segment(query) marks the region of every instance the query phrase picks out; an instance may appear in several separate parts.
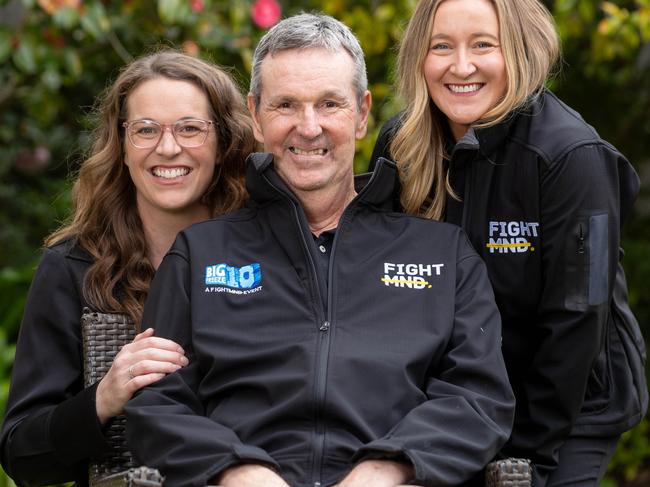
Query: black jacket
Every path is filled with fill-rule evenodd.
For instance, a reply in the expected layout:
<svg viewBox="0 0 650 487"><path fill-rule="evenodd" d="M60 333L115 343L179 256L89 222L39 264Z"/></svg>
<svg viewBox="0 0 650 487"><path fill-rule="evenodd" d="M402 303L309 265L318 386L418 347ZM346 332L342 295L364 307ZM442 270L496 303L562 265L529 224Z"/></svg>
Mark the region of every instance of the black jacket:
<svg viewBox="0 0 650 487"><path fill-rule="evenodd" d="M88 485L88 462L90 457L100 456L108 447L96 414L95 401L96 386L84 389L81 328L80 319L85 302L82 293L83 278L93 260L70 239L45 250L31 285L18 338L12 380L0 442L2 466L18 485L45 485L74 480L81 486Z"/></svg>
<svg viewBox="0 0 650 487"><path fill-rule="evenodd" d="M324 297L325 279L315 261L316 247L301 206L272 169L272 155L252 155L248 172L248 188L253 201L247 209L188 228L179 236L157 272L144 311L144 327L156 322L156 332L180 343L188 354L190 365L143 390L126 405L128 442L143 463L160 468L173 486L202 486L226 467L241 462L259 462L272 466L294 487L332 485L358 461L367 458L396 458L413 463L419 484L436 487L458 485L481 469L504 443L512 427L513 399L500 352L500 321L484 266L459 227L393 212L397 174L391 162L380 166L341 217L331 251L327 293Z"/></svg>
<svg viewBox="0 0 650 487"><path fill-rule="evenodd" d="M639 190L639 179L628 161L577 114L549 92L544 92L523 112L494 127L470 132L450 148L449 173L452 186L463 200L459 202L448 197L445 220L462 226L487 266L503 322L503 352L517 402L515 427L503 454L532 458L536 465L536 485L542 486L545 475L557 465L557 449L569 434L600 436L618 435L638 422L646 411L648 398L644 373L645 349L638 325L628 306L625 278L619 260L623 254L619 246L620 227ZM380 155L390 158L389 143L400 121L396 116L382 128L370 167Z"/></svg>

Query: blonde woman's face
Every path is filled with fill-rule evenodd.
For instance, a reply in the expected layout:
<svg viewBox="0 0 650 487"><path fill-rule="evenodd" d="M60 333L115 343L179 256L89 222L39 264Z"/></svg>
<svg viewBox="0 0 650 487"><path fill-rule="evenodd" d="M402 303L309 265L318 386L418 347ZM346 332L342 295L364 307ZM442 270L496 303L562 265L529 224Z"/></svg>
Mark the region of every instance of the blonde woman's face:
<svg viewBox="0 0 650 487"><path fill-rule="evenodd" d="M434 17L432 35L428 52L424 62L424 74L431 99L447 118L453 134L456 140L462 137L470 126L498 104L505 92L507 79L505 62L500 46L499 26L496 10L490 0L444 0L439 6Z"/></svg>
<svg viewBox="0 0 650 487"><path fill-rule="evenodd" d="M190 82L163 78L156 78L142 83L136 87L126 100L128 122L145 121L145 125L133 124L130 129L131 138L137 142L161 130L151 126L150 122L157 122L163 126L162 135L154 146L146 148L135 147L127 135L124 140L125 163L128 167L131 178L136 188L138 209L143 220L151 216L158 219L167 215L186 215L189 224L199 218L208 218L208 210L200 201L213 179L217 154L217 144L214 126L210 125L201 145L194 147L185 147L187 140L200 140L189 137L201 128L200 120L211 120L209 100L202 90ZM141 145L151 145L150 141Z"/></svg>

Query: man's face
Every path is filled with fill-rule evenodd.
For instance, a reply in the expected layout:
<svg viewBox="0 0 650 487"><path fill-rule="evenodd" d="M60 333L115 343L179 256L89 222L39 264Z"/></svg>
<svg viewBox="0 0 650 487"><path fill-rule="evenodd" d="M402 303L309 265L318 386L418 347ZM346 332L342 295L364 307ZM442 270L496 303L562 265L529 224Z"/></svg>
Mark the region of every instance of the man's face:
<svg viewBox="0 0 650 487"><path fill-rule="evenodd" d="M363 138L366 134L367 120L371 102L370 93L366 92L361 107L357 106L356 93L353 86L353 60L345 50L334 52L319 48L285 50L266 57L261 66L261 76L262 86L259 106L255 107L253 98L249 95L248 104L253 118L255 135L258 141L263 143L265 151L273 153L276 171L285 182L299 197L301 193L324 190L329 193L346 190L352 185L355 140Z"/></svg>

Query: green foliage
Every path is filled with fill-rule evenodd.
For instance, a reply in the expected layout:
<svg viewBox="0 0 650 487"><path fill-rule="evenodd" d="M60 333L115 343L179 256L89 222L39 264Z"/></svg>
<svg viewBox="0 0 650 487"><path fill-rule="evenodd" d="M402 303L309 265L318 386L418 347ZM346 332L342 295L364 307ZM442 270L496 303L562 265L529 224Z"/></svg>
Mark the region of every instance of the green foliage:
<svg viewBox="0 0 650 487"><path fill-rule="evenodd" d="M647 419L637 427L623 434L620 440L613 458L609 466L608 477L611 479L616 478L622 481L630 481L637 477L640 470L650 457L650 424Z"/></svg>
<svg viewBox="0 0 650 487"><path fill-rule="evenodd" d="M254 45L263 33L251 19L251 0L126 0L122 2L91 0L0 0L0 209L0 248L11 250L0 253L0 410L5 402L16 336L27 290L44 236L56 227L69 211L70 201L68 175L74 173L86 147L96 97L114 78L121 67L134 57L160 46L173 46L233 68L243 91L247 87ZM553 12L563 41L564 61L560 75L552 84L554 90L641 169L650 165L646 142L650 139L650 0L545 0ZM416 0L304 0L293 2L281 0L283 17L302 11L319 10L339 18L356 32L366 53L373 107L367 137L359 143L355 166L357 172L365 170L379 129L385 120L401 108L392 86L396 47ZM650 227L648 214L636 214L627 229L624 241L631 303L646 335L650 337L650 297L644 292L650 279ZM649 465L648 427L646 422L625 436L612 464L611 487ZM13 484L0 473L0 487Z"/></svg>

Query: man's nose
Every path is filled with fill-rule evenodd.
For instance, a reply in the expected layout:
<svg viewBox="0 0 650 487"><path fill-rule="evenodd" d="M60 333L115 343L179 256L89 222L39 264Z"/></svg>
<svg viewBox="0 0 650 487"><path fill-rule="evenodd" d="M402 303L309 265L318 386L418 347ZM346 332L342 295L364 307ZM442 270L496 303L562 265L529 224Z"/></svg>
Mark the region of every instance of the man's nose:
<svg viewBox="0 0 650 487"><path fill-rule="evenodd" d="M161 137L156 148L156 152L160 155L167 157L172 157L176 155L182 151L181 146L177 142L172 131L172 127L163 127Z"/></svg>
<svg viewBox="0 0 650 487"><path fill-rule="evenodd" d="M322 132L319 115L315 107L308 106L303 109L300 115L300 118L297 125L297 132L303 137L307 139L312 139L318 137Z"/></svg>

